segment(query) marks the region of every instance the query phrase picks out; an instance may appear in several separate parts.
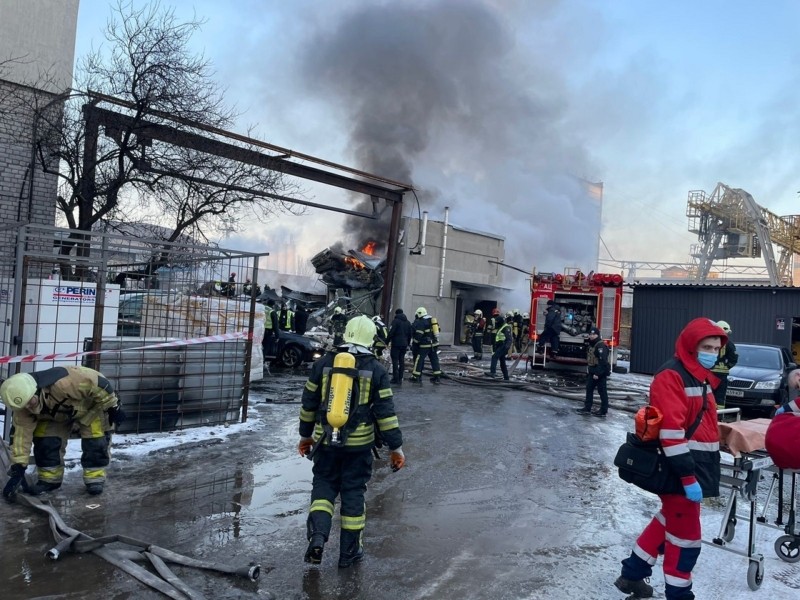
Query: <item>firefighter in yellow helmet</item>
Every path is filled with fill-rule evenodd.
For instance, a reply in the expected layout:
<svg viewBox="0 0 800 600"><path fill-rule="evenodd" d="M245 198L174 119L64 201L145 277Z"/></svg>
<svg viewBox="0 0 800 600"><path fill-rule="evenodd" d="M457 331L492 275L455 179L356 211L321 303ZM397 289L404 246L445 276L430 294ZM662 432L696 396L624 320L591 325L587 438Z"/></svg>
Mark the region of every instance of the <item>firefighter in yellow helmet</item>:
<svg viewBox="0 0 800 600"><path fill-rule="evenodd" d="M440 384L441 370L438 357L439 329L437 320L429 314L424 307L419 307L415 314L415 320L412 325L413 331L413 342L416 347L415 357L411 380L413 382L422 384L421 375L426 357L430 358L432 373L431 381L435 384Z"/></svg>
<svg viewBox="0 0 800 600"><path fill-rule="evenodd" d="M112 426L121 423L124 417L113 387L101 373L86 367L70 366L12 375L0 385L0 400L13 411L14 431L11 442L12 465L9 474L11 478L3 491L4 498L11 501L19 486L24 484L24 476L32 446L38 473L38 481L29 492L36 494L55 490L61 486L64 472L63 458L69 436L76 424L81 436L83 477L88 493L94 495L102 493L105 480L105 469L109 463L109 449Z"/></svg>
<svg viewBox="0 0 800 600"><path fill-rule="evenodd" d="M390 463L394 472L404 467L405 459L402 449L402 435L394 408L392 392L387 371L370 351L377 331L374 323L368 316L356 316L347 323L343 344L338 347L336 353L328 353L314 363L302 394L300 415L298 451L313 460L313 485L307 524L307 538L309 542L304 561L314 564L321 563L324 546L330 535L336 498L340 496L340 512L341 520L339 568L346 568L363 559L362 536L366 521L364 493L372 474L373 448L386 444L390 451Z"/></svg>

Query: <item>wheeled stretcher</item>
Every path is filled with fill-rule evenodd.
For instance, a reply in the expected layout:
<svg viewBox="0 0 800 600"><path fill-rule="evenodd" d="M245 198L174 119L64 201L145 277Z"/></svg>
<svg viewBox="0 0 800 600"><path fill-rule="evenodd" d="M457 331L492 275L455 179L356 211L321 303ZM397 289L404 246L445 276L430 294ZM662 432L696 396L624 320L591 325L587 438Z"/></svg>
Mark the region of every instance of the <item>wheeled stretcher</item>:
<svg viewBox="0 0 800 600"><path fill-rule="evenodd" d="M721 466L721 488L729 490L726 505L718 535L709 541L702 540L707 544L748 558L747 583L751 590L759 590L764 578L764 556L756 551L756 526L763 525L783 530L786 534L776 540L774 546L777 556L787 562L800 562L800 534L796 521L797 472L779 469L764 448L764 436L769 423L767 418L729 423L720 423L721 449L732 456L732 462L724 461ZM741 521L748 523L747 543L744 548L728 545L733 541L737 524ZM784 523L784 480L787 475L790 480L790 490L788 516ZM777 486L777 518L774 524L768 522L767 514ZM759 483L769 476L771 481L759 511ZM748 510L739 513L739 503L746 503Z"/></svg>

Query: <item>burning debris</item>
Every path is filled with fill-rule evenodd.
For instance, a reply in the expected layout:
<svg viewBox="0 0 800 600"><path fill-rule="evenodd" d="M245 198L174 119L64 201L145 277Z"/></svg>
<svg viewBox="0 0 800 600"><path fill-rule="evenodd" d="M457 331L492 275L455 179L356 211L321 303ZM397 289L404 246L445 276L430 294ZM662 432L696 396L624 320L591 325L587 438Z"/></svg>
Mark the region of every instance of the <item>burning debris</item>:
<svg viewBox="0 0 800 600"><path fill-rule="evenodd" d="M311 262L318 274L322 276L323 283L330 288L340 288L348 290L363 289L374 291L382 288L384 283L383 272L385 265L385 259L375 255L378 248L377 242L371 241L365 244L361 251L355 250L344 252L333 247L329 247L312 257Z"/></svg>

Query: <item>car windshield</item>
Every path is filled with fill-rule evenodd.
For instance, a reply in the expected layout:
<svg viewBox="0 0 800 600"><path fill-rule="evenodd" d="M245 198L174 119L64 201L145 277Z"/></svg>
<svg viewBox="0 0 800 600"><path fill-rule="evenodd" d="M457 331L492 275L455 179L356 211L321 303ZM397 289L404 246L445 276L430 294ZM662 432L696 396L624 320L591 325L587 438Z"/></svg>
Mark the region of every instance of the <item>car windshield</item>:
<svg viewBox="0 0 800 600"><path fill-rule="evenodd" d="M780 370L782 367L781 363L780 350L776 348L759 347L739 345L737 347L738 359L737 366L762 368L767 369Z"/></svg>

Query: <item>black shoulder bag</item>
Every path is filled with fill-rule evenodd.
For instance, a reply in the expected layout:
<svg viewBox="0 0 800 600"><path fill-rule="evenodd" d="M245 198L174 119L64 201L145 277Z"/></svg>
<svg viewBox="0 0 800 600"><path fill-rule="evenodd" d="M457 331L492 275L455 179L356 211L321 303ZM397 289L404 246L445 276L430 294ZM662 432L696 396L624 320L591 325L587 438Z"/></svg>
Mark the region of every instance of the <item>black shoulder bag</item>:
<svg viewBox="0 0 800 600"><path fill-rule="evenodd" d="M644 442L634 433L629 432L625 443L620 446L614 460L614 464L618 469L620 478L646 491L656 494L682 494L684 490L679 478L673 472L659 440ZM695 420L686 433L686 439L689 440L701 423L707 404L706 387L703 383L703 404Z"/></svg>

